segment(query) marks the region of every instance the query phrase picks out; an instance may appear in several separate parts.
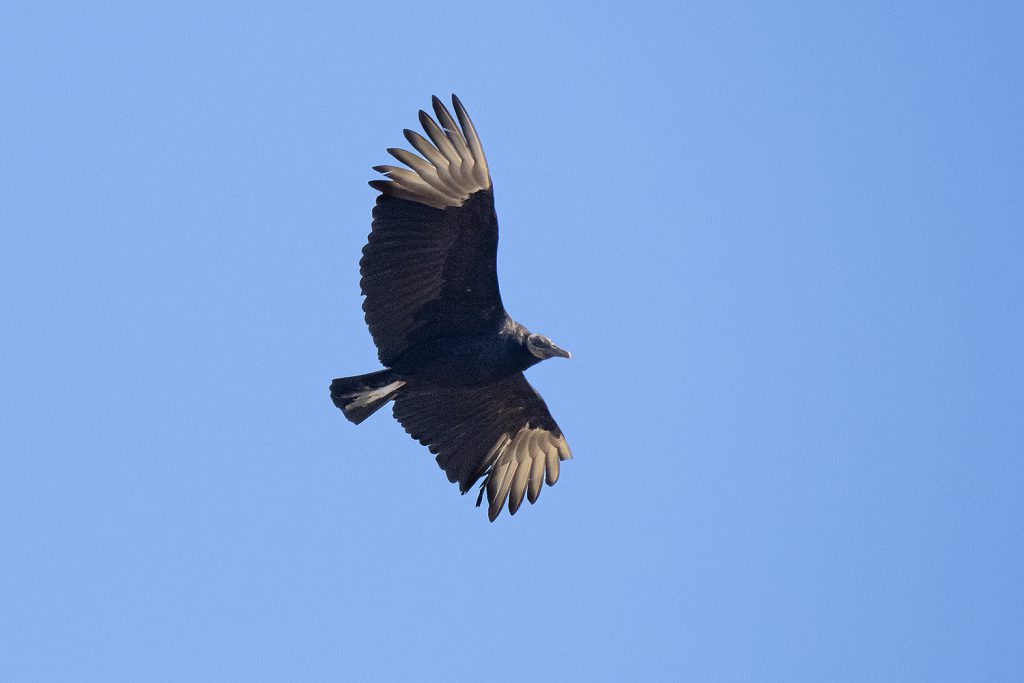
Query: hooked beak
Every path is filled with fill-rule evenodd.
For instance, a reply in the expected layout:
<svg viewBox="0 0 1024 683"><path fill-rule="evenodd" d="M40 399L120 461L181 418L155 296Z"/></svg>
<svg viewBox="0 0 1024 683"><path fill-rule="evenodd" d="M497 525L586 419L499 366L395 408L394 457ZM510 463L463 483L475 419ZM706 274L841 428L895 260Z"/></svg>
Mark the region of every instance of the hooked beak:
<svg viewBox="0 0 1024 683"><path fill-rule="evenodd" d="M571 353L552 344L552 355L562 357L567 359L571 359Z"/></svg>

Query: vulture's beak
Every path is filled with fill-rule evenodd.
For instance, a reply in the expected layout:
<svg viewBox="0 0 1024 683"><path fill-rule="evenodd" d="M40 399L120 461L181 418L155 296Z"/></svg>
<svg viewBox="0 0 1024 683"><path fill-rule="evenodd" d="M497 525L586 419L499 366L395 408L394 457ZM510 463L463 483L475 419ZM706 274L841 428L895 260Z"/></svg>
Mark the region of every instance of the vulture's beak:
<svg viewBox="0 0 1024 683"><path fill-rule="evenodd" d="M571 353L552 344L552 355L562 357L567 359L571 359Z"/></svg>

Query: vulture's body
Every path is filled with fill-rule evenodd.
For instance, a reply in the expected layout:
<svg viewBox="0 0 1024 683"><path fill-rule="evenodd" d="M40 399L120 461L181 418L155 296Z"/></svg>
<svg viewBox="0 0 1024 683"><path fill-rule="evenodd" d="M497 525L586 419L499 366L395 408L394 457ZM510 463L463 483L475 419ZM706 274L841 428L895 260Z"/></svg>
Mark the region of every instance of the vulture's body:
<svg viewBox="0 0 1024 683"><path fill-rule="evenodd" d="M391 400L395 417L411 436L430 448L451 481L458 482L463 494L482 476L481 497L486 490L492 522L507 501L513 515L525 497L532 503L538 498L543 482L556 483L560 461L571 457L566 441L539 394L527 382L522 371L546 358L569 354L511 319L502 305L496 273L498 230L489 171L476 131L458 98L452 97L458 123L436 97L432 103L440 125L421 110L420 119L429 140L408 129L404 135L423 158L401 149L387 150L410 169L387 166L374 167L391 180L370 182L380 193L373 214L372 229L360 263L364 315L385 370L354 377L333 380L331 397L347 418L357 424Z"/></svg>

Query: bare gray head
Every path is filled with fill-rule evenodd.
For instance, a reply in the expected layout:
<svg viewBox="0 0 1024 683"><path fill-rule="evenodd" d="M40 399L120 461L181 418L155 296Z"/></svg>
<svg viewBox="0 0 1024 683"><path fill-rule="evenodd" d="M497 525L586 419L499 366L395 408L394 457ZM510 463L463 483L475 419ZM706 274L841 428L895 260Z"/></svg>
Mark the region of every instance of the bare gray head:
<svg viewBox="0 0 1024 683"><path fill-rule="evenodd" d="M527 347L531 354L541 360L556 357L571 358L571 354L567 351L558 347L550 339L543 335L530 333L527 337L526 342Z"/></svg>

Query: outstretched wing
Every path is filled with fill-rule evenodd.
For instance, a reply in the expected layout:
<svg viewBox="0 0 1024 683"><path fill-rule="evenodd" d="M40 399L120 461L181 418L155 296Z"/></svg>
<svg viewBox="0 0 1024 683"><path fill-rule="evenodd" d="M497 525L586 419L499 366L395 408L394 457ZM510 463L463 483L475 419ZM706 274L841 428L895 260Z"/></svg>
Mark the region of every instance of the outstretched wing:
<svg viewBox="0 0 1024 683"><path fill-rule="evenodd" d="M381 192L373 213L372 229L360 263L364 313L382 363L390 366L405 351L425 339L476 334L498 329L505 319L496 274L498 231L489 173L479 138L460 100L452 96L459 125L436 96L432 103L440 125L420 110L420 120L429 139L407 129L404 136L423 158L402 149L387 150L410 169L382 165L375 168L391 180L370 181L370 185Z"/></svg>
<svg viewBox="0 0 1024 683"><path fill-rule="evenodd" d="M493 522L508 499L509 514L516 514L525 495L532 505L539 497L543 483L553 485L559 477L559 462L572 457L567 443L542 398L520 372L500 381L481 387L407 387L395 399L393 414L412 437L429 447L451 482L458 482L463 494L482 476L486 477L481 486L481 497L486 488L489 518Z"/></svg>

